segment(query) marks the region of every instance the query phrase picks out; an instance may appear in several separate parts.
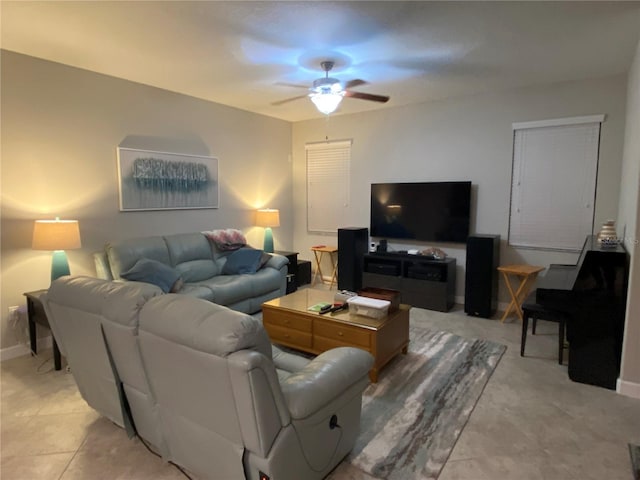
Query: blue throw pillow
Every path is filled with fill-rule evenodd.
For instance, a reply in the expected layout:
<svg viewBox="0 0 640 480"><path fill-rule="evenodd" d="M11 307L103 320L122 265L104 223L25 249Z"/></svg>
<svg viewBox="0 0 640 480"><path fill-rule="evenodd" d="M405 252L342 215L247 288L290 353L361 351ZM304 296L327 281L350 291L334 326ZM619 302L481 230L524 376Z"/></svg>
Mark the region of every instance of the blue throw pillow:
<svg viewBox="0 0 640 480"><path fill-rule="evenodd" d="M136 262L132 268L127 271L120 274L121 277L129 280L150 283L158 286L166 293L175 291L174 286L180 283L181 277L173 268L158 261L146 258L142 258Z"/></svg>
<svg viewBox="0 0 640 480"><path fill-rule="evenodd" d="M251 248L242 248L235 251L227 257L227 260L223 268L222 273L227 275L240 274L251 274L256 272L260 266L263 251Z"/></svg>

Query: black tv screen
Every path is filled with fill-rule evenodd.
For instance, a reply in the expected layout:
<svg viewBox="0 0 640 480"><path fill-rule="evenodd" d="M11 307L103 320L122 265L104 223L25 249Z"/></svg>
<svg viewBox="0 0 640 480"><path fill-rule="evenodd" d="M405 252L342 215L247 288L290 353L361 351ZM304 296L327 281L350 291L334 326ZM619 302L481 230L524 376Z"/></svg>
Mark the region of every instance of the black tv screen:
<svg viewBox="0 0 640 480"><path fill-rule="evenodd" d="M391 183L371 184L371 207L370 228L371 236L394 239L404 239L431 242L466 242L469 233L471 181L455 182Z"/></svg>

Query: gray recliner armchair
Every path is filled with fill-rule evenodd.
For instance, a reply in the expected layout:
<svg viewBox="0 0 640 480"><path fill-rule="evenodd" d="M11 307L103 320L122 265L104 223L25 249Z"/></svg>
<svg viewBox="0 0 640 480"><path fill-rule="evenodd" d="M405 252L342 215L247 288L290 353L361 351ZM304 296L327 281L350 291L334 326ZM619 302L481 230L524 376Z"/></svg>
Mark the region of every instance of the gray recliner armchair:
<svg viewBox="0 0 640 480"><path fill-rule="evenodd" d="M361 400L373 359L366 351L353 348L339 348L326 352L311 360L284 352L271 345L261 322L254 317L199 299L183 295L165 294L154 286L136 282L118 283L87 277L62 277L54 282L43 300L53 332L71 368L81 393L91 406L120 426L135 430L165 458L197 474L199 478L259 480L261 471L273 480L321 479L329 473L352 448L359 430Z"/></svg>
<svg viewBox="0 0 640 480"><path fill-rule="evenodd" d="M151 387L155 394L171 460L206 478L259 480L261 471L273 480L323 479L352 448L359 430L362 392L369 382L368 375L373 359L367 352L354 348L338 348L324 353L310 361L278 351L275 356L265 330L258 319L201 300L178 295L167 295L149 300L141 311L139 336L141 353Z"/></svg>
<svg viewBox="0 0 640 480"><path fill-rule="evenodd" d="M130 436L137 434L150 444L159 454L166 455L166 447L160 427L156 402L150 390L137 345L139 311L150 298L164 294L161 289L150 284L137 282L119 283L88 277L61 277L52 283L47 293L42 299L52 331L69 366L82 396L91 407L120 427L125 428Z"/></svg>

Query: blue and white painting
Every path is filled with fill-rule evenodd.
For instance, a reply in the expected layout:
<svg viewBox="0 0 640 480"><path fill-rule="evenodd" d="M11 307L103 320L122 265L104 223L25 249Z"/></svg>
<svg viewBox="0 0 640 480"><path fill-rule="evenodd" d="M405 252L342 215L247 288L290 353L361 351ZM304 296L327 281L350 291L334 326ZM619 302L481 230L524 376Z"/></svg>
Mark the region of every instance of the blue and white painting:
<svg viewBox="0 0 640 480"><path fill-rule="evenodd" d="M211 157L148 151L118 147L118 169L120 193L120 211L219 208L218 159Z"/></svg>

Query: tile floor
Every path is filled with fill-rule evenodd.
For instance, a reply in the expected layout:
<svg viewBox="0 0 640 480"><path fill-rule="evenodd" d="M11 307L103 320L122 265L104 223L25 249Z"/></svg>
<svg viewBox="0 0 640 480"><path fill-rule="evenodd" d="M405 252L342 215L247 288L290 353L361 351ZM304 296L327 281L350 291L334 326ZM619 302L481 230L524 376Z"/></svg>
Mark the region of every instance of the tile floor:
<svg viewBox="0 0 640 480"><path fill-rule="evenodd" d="M412 321L426 322L436 329L446 330L467 337L483 338L506 344L508 349L486 387L439 478L443 480L507 480L573 480L631 480L632 475L627 443L640 444L640 400L621 396L610 390L572 382L568 379L566 367L557 364L557 325L540 321L536 337L528 336L526 358L519 357L520 325L516 320L501 325L500 321L467 317L458 306L452 313L432 315L427 311L414 310ZM148 452L138 440L128 440L125 432L97 414L83 402L69 373L52 371L51 351L45 351L37 358L26 356L3 362L0 367L1 407L0 454L0 478L8 480L46 480L185 479L181 472ZM342 463L330 476L330 480L373 480L369 476Z"/></svg>

